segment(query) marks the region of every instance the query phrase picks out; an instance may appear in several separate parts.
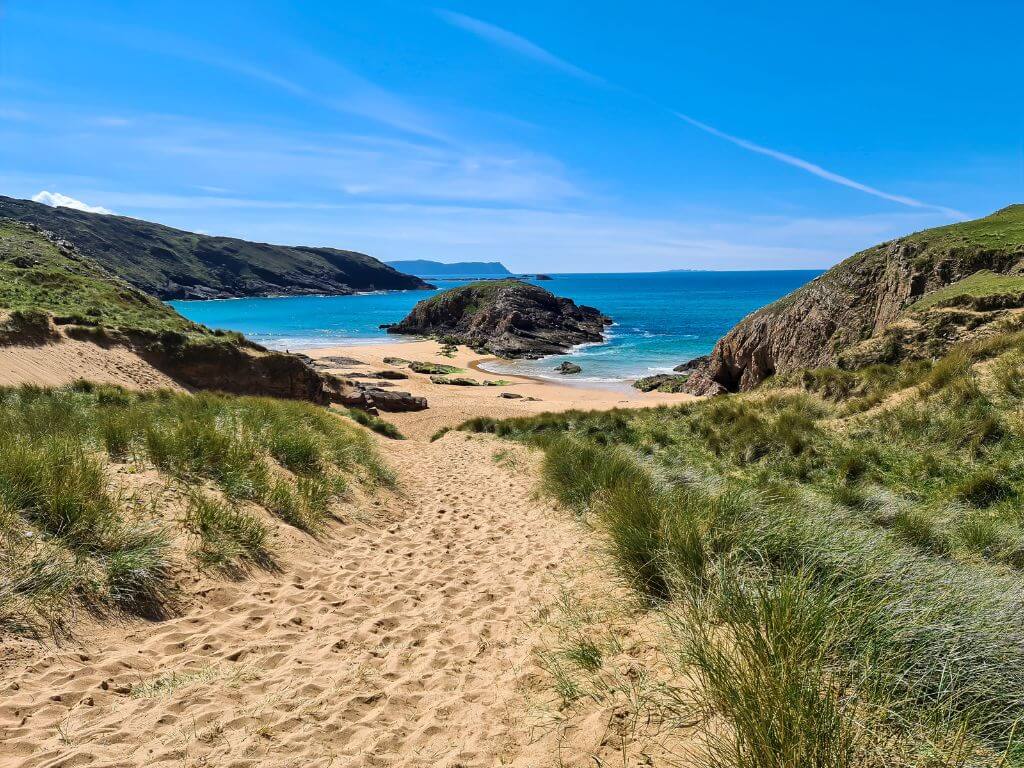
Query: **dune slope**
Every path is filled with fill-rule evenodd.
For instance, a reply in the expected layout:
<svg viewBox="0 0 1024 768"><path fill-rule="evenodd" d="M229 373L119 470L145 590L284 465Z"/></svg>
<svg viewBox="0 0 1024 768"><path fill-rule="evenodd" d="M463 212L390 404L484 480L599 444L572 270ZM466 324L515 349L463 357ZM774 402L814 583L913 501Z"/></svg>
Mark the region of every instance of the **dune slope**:
<svg viewBox="0 0 1024 768"><path fill-rule="evenodd" d="M388 449L404 493L374 509L371 521L355 523L367 510L357 509L321 543L293 537L282 557L284 573L262 573L240 583L196 583L192 606L171 620L79 634L80 645L40 652L2 671L0 717L1 765L335 765L435 766L514 764L534 734L525 724L524 692L535 683L537 630L527 625L550 592L554 577L573 560L579 534L573 523L533 498L533 475L494 463L495 441L454 433L435 443L390 443ZM19 655L8 646L8 660Z"/></svg>

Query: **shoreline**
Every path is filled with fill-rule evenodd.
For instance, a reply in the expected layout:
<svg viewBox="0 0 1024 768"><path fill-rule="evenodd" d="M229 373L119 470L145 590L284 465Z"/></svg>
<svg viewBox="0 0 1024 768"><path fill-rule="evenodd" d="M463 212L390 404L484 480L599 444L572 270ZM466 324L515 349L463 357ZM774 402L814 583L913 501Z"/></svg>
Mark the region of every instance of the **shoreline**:
<svg viewBox="0 0 1024 768"><path fill-rule="evenodd" d="M441 354L442 345L434 340L404 340L375 344L351 344L303 349L303 353L316 360L327 363L329 372L339 376L356 378L360 382L411 393L426 398L429 406L427 410L413 412L381 413L382 418L392 422L409 438L426 440L443 428L452 428L471 418L480 417L506 418L572 410L609 410L615 408L640 408L679 404L696 399L691 395L680 393L641 392L630 387L622 390L594 386L587 382L568 383L520 374L493 373L482 366L494 358L483 357L469 348L460 345L451 357ZM453 366L464 371L453 375L465 375L478 381L506 381L506 385L457 386L433 383L429 375L413 373L406 366L384 363L385 356ZM403 373L407 378L396 380L377 380L366 376L384 370ZM334 357L350 359L357 362L334 362L325 359ZM502 394L519 395L509 399Z"/></svg>

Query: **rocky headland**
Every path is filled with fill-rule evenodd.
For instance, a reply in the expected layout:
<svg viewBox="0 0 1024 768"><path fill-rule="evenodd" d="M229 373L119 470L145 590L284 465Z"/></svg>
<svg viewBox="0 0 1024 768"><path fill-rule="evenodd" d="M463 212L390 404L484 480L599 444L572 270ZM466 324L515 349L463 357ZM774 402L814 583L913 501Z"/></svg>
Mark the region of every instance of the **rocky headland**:
<svg viewBox="0 0 1024 768"><path fill-rule="evenodd" d="M685 388L693 394L703 395L750 390L769 376L822 367L858 368L872 363L940 356L953 344L999 331L999 325L1024 308L1024 205L1013 205L981 219L928 230L881 244L855 254L791 294L746 317L718 342L709 357L695 366Z"/></svg>
<svg viewBox="0 0 1024 768"><path fill-rule="evenodd" d="M576 344L604 341L603 329L612 322L597 309L578 305L570 299L556 296L543 288L516 280L476 282L450 289L419 302L402 322L385 327L389 333L444 338L499 357L535 359L548 355L565 353Z"/></svg>

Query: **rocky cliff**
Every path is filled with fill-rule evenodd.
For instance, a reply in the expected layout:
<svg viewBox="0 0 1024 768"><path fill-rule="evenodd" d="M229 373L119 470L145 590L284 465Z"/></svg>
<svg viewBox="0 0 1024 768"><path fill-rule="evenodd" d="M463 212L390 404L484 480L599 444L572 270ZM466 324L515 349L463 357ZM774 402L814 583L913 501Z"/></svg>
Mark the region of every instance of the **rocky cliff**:
<svg viewBox="0 0 1024 768"><path fill-rule="evenodd" d="M73 244L77 250L141 290L161 299L190 299L280 295L347 294L360 291L422 289L431 287L421 279L398 271L365 254L331 248L275 245L224 237L211 237L128 217L90 213L0 196L0 216L38 226Z"/></svg>
<svg viewBox="0 0 1024 768"><path fill-rule="evenodd" d="M693 370L686 388L697 395L748 390L773 374L824 366L854 367L875 362L893 362L902 358L941 354L950 344L987 332L1024 304L1014 293L1024 294L1024 205L1013 205L984 218L920 232L858 252L793 293L745 318L718 342L710 356ZM976 300L987 292L999 293L1000 301ZM975 299L974 305L993 309L963 308L966 297ZM982 273L993 275L993 279L978 279Z"/></svg>
<svg viewBox="0 0 1024 768"><path fill-rule="evenodd" d="M594 308L576 305L572 300L556 296L543 288L515 280L475 282L445 291L418 303L404 320L387 328L389 333L448 337L457 342L501 357L535 359L547 355L565 353L576 344L603 341L603 328L611 321Z"/></svg>

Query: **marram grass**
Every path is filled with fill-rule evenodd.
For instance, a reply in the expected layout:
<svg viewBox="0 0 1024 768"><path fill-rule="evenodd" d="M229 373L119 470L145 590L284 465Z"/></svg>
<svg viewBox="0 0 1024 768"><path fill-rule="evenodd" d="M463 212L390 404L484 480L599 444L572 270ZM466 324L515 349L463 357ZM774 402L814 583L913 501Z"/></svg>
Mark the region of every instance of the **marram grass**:
<svg viewBox="0 0 1024 768"><path fill-rule="evenodd" d="M0 632L57 633L69 627L76 609L160 615L173 604L172 570L176 539L184 539L198 566L226 570L273 566L273 539L267 513L316 536L330 518L331 505L353 482L372 487L393 483L393 475L381 461L368 435L327 410L299 402L212 394L132 393L119 388L82 383L56 390L28 386L0 391L0 516ZM158 516L152 507L122 497L112 480L112 463L150 465L185 492L188 504L177 517Z"/></svg>
<svg viewBox="0 0 1024 768"><path fill-rule="evenodd" d="M955 349L940 361L839 372L812 372L793 381L806 392L765 391L666 408L598 413L573 412L502 421L477 418L462 427L532 442L544 450L542 489L604 532L618 568L642 595L671 616L676 653L701 683L697 698L707 719L705 763L716 766L1024 765L1024 522L1019 511L1024 503L1024 389L1017 382L1024 346L1016 333Z"/></svg>

